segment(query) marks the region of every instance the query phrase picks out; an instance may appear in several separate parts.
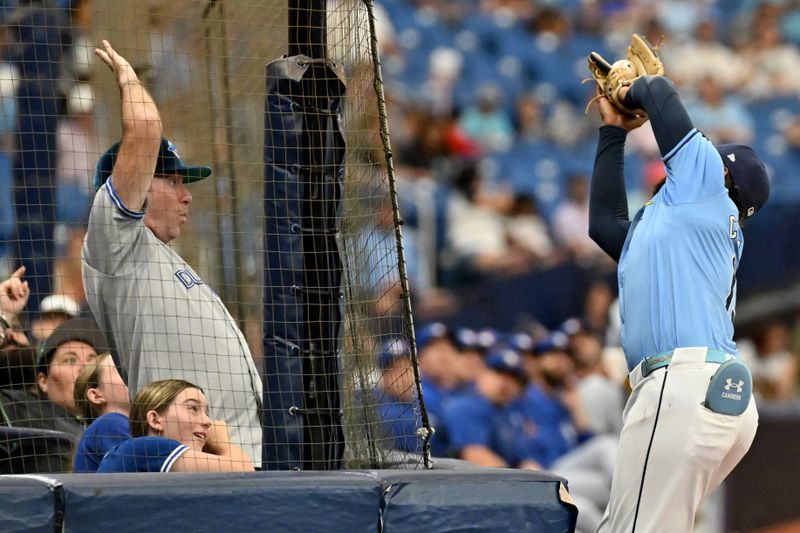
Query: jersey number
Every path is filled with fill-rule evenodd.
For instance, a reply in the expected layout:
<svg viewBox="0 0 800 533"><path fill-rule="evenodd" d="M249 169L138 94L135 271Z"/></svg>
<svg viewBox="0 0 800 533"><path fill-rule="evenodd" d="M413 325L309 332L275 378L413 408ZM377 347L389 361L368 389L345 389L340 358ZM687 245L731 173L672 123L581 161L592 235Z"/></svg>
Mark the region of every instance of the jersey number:
<svg viewBox="0 0 800 533"><path fill-rule="evenodd" d="M730 313L732 322L735 319L735 310L732 305L736 287L736 282L737 260L735 254L732 258L732 268L733 270L732 279L728 296L726 300L726 310ZM729 237L735 241L738 237L738 232L736 225L737 220L735 216L730 215L729 220ZM736 243L737 247L740 243Z"/></svg>
<svg viewBox="0 0 800 533"><path fill-rule="evenodd" d="M736 279L737 261L736 256L732 256L732 265L733 271L731 284L728 296L726 300L726 311L730 313L732 323L735 318L735 309L732 304L736 288Z"/></svg>

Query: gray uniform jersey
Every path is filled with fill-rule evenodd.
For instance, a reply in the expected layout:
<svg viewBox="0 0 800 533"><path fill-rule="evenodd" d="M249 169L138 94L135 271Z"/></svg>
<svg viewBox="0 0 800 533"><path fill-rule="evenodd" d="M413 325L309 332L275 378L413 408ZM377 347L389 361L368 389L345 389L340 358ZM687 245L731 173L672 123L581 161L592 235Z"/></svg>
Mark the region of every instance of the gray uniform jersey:
<svg viewBox="0 0 800 533"><path fill-rule="evenodd" d="M259 465L261 461L262 434L260 420L262 383L243 335L220 299L179 255L155 236L142 220L144 213L131 211L122 204L109 178L95 196L82 252L83 280L88 303L98 323L106 332L132 396L144 385L159 379L183 379L203 388L209 402L212 418L226 420L233 440Z"/></svg>

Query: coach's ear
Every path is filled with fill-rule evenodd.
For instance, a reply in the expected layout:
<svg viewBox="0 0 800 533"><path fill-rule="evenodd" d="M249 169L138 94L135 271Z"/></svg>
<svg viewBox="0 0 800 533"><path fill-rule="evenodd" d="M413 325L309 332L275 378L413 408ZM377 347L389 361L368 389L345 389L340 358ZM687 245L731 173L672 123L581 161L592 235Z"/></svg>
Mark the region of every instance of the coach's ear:
<svg viewBox="0 0 800 533"><path fill-rule="evenodd" d="M161 417L155 410L151 410L146 413L146 418L148 426L151 432L155 435L160 436L163 432L163 425L161 422Z"/></svg>

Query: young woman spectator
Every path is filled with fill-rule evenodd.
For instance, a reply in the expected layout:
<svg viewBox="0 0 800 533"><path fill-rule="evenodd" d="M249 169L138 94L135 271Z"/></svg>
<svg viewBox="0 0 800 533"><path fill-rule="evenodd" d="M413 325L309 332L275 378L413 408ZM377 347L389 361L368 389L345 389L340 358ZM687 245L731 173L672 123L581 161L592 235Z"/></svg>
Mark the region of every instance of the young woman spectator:
<svg viewBox="0 0 800 533"><path fill-rule="evenodd" d="M151 472L206 471L228 472L233 471L254 471L253 462L240 447L232 444L226 423L221 420L211 420L208 414L209 409L205 395L201 389L187 381L170 379L153 382L141 389L132 402L130 412L130 426L133 439L121 443L109 451L101 462L97 472Z"/></svg>
<svg viewBox="0 0 800 533"><path fill-rule="evenodd" d="M101 461L107 452L116 445L131 438L128 414L130 407L128 389L119 374L110 353L103 353L85 366L78 376L74 386L74 400L80 416L88 426L82 435L76 450L73 466L74 473L96 472Z"/></svg>

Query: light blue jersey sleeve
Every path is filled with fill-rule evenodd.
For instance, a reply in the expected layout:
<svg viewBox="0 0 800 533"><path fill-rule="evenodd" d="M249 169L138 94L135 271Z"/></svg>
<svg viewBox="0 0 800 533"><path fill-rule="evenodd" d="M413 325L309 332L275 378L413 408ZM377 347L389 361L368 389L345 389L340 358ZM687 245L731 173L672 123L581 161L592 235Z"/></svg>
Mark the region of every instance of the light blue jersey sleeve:
<svg viewBox="0 0 800 533"><path fill-rule="evenodd" d="M712 143L696 129L692 129L664 158L664 162L667 173L667 180L663 189L665 202L670 205L705 201L725 190L724 177L724 166L720 155Z"/></svg>

